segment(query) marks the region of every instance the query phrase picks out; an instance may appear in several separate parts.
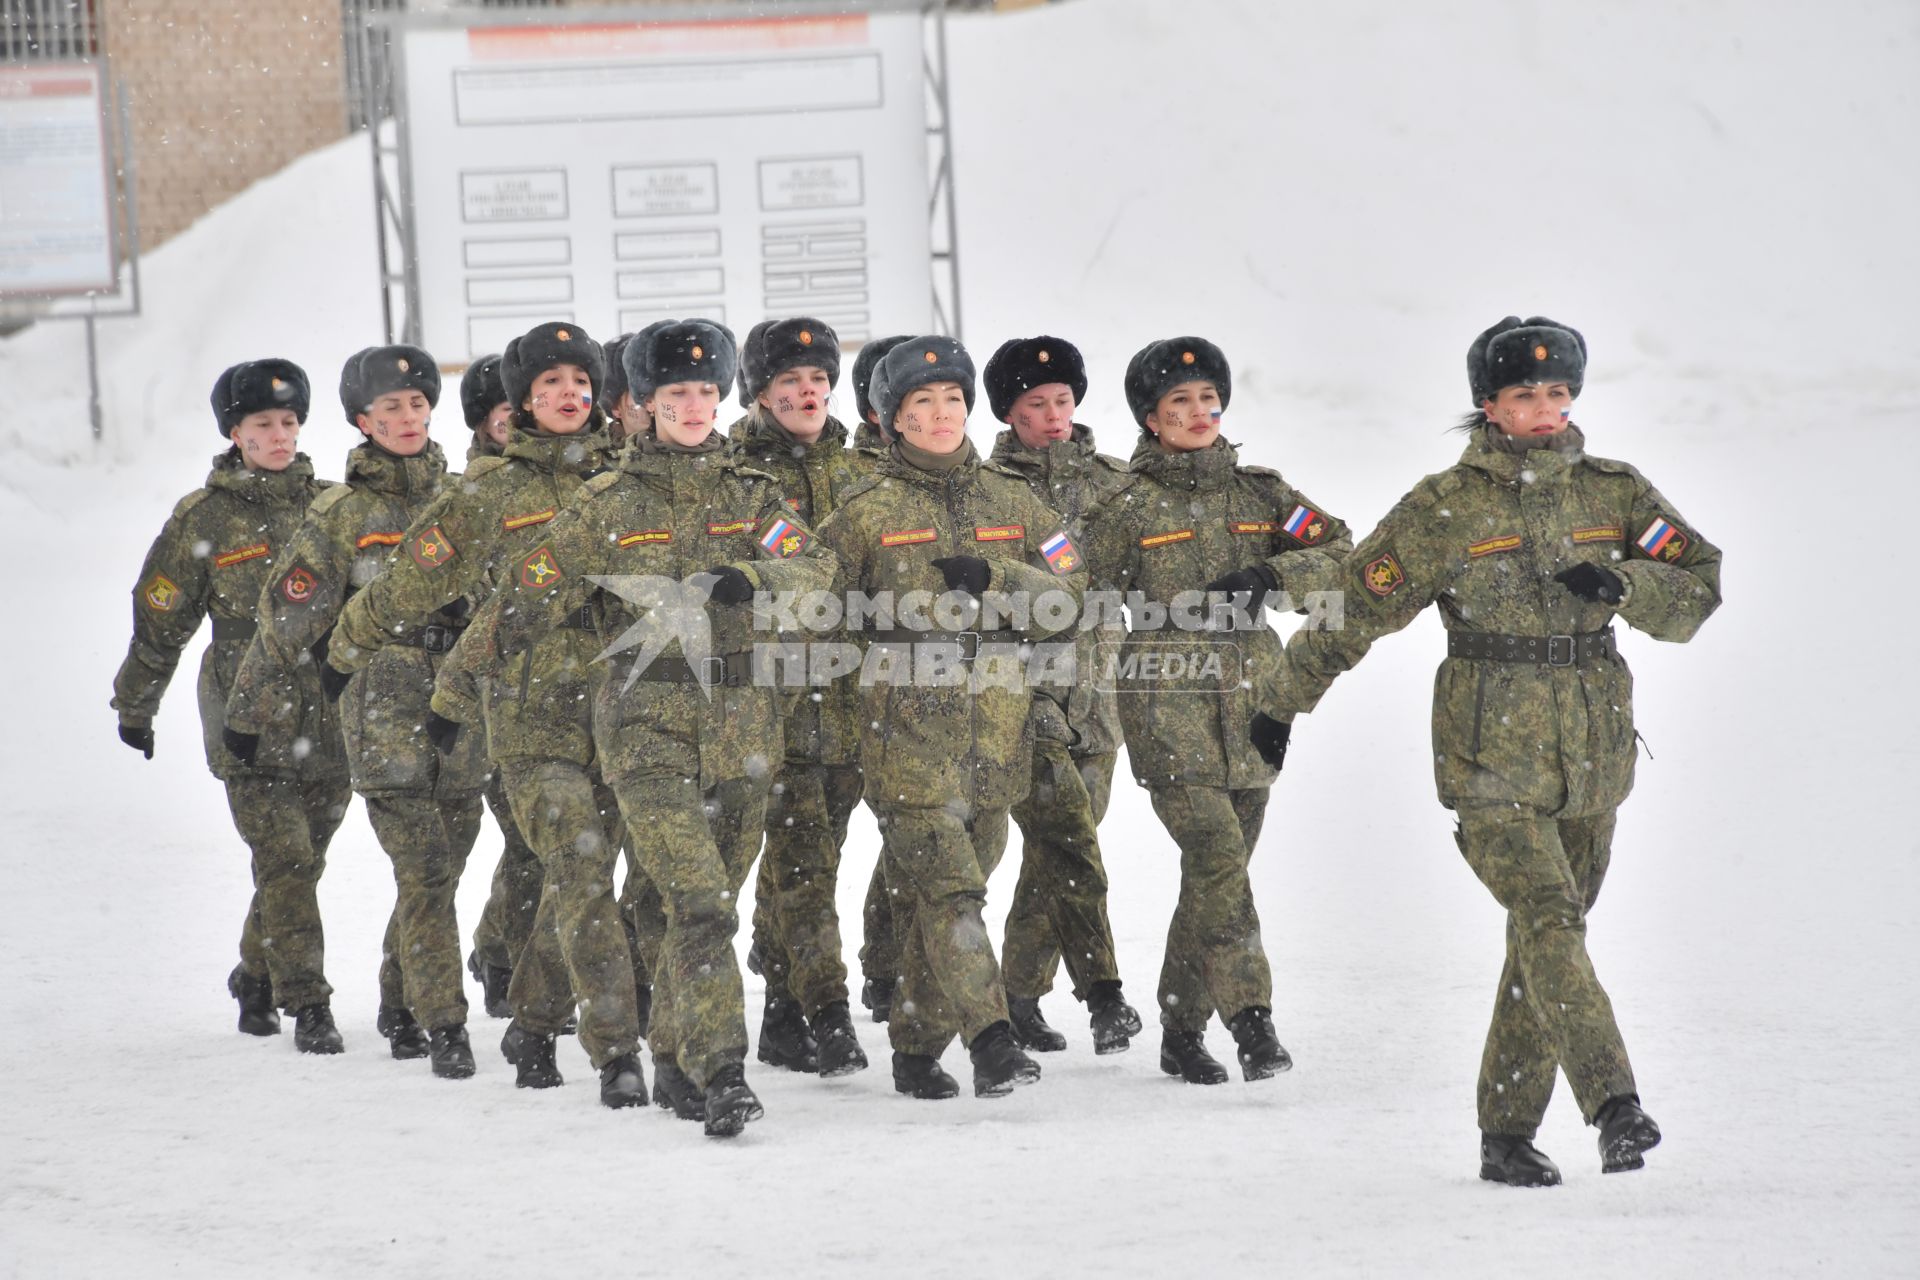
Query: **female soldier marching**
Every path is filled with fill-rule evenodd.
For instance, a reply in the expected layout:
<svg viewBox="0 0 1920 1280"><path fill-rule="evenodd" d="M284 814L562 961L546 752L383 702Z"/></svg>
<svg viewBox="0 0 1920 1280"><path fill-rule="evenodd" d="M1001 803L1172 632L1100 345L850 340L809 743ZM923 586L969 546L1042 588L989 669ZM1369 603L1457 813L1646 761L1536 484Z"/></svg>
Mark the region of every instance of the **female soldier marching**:
<svg viewBox="0 0 1920 1280"><path fill-rule="evenodd" d="M287 360L269 359L235 365L221 375L211 396L216 423L232 446L216 458L206 486L182 499L151 548L134 593L134 636L114 684L120 739L151 758L154 747L152 721L182 653L206 613L213 616L213 638L203 657L198 688L206 756L210 770L225 783L235 825L251 849L254 890L229 988L240 1004L239 1030L261 1036L279 1033L276 1005L296 1014L295 1044L304 1053L339 1053L344 1046L331 1016L316 891L327 847L350 799L340 734L310 663L292 682L286 716L248 761L236 756L223 738L225 704L237 668L255 629L256 608L309 504L327 488L295 445L310 404L306 373Z"/></svg>
<svg viewBox="0 0 1920 1280"><path fill-rule="evenodd" d="M1338 673L1360 661L1376 639L1410 624L1430 604L1438 604L1449 636L1436 684L1432 727L1440 802L1458 814L1456 841L1473 871L1508 912L1506 961L1485 1046L1478 1095L1483 1178L1515 1185L1556 1185L1559 1169L1532 1145L1559 1069L1565 1073L1586 1121L1598 1127L1603 1172L1640 1168L1660 1131L1640 1107L1623 1040L1585 947L1585 921L1607 868L1616 810L1631 788L1635 760L1630 677L1610 626L1616 616L1660 640L1688 641L1719 604L1720 554L1631 465L1586 455L1582 431L1569 418L1583 379L1587 351L1580 333L1543 317L1507 317L1477 337L1468 354L1469 387L1478 409L1464 424L1472 435L1459 463L1417 485L1347 559L1341 573L1349 593L1343 629L1297 633L1267 700L1274 715L1311 711Z"/></svg>
<svg viewBox="0 0 1920 1280"><path fill-rule="evenodd" d="M1261 1080L1292 1066L1272 1027L1272 983L1247 870L1284 751L1288 726L1256 712L1246 680L1279 659L1280 642L1261 614L1272 592L1297 600L1333 585L1340 558L1351 546L1347 528L1269 469L1242 465L1219 427L1231 395L1230 366L1216 345L1195 336L1154 342L1135 355L1125 375L1125 392L1142 434L1131 460L1132 482L1092 511L1088 520L1089 550L1097 583L1129 594L1130 629L1115 674L1125 738L1134 775L1181 852L1181 887L1168 935L1160 985L1163 1071L1197 1084L1223 1084L1228 1074L1203 1046L1206 1024L1217 1011L1234 1036L1244 1079ZM1190 611L1203 593L1230 595L1245 625L1223 633L1208 629L1209 615ZM1177 684L1161 677L1177 668L1191 673Z"/></svg>
<svg viewBox="0 0 1920 1280"><path fill-rule="evenodd" d="M649 388L644 404L654 426L631 440L614 470L591 480L522 559L503 594L486 611L506 653L583 619L590 633L589 663L539 673L548 698L591 692L595 747L625 817L637 864L660 895L665 931L647 965L656 980L649 1036L663 1100L686 1116L686 1087L700 1090L707 1134L730 1137L763 1112L743 1076L746 1041L741 977L731 943L739 923L734 903L760 849L769 784L781 751L780 689L754 678L754 593L823 591L832 581L834 564L766 475L739 464L714 428L723 387L731 387L735 355L731 335L704 321L662 327L626 350L630 384Z"/></svg>
<svg viewBox="0 0 1920 1280"><path fill-rule="evenodd" d="M338 695L354 789L363 796L376 835L393 863L398 895L383 948L379 1025L397 1059L429 1057L435 1076L466 1079L476 1070L468 1039L454 894L479 827L486 764L477 738L444 753L422 734L437 671L466 621L464 598L382 650ZM326 645L338 612L353 593L377 576L413 521L447 483L445 456L428 434L430 414L442 388L439 371L429 353L411 346L371 347L348 359L339 383L343 410L365 438L347 457L347 484L333 487L314 502L261 600L260 625L227 702L228 730L254 743L290 709L287 694L316 646Z"/></svg>
<svg viewBox="0 0 1920 1280"><path fill-rule="evenodd" d="M974 365L965 350L947 337L916 337L897 344L883 359L871 386L890 451L822 526L821 537L841 559L845 590L894 603L892 620L851 627L870 646L861 676L864 793L881 826L886 881L903 954L890 1020L895 1090L924 1099L953 1097L959 1089L937 1060L957 1031L969 1046L977 1096L999 1096L1040 1077L1040 1068L1014 1043L1002 979L982 918L986 881L1005 849L1009 808L1025 795L1030 781L1029 687L1021 646L1077 622L1072 613L1049 624L1046 600L1063 597L1077 605L1085 575L1078 547L1020 478L983 461L964 431L975 396ZM982 600L1005 593L1033 605L1027 629L991 628ZM918 629L909 622L914 598L936 600L930 620L954 619L949 630ZM930 678L943 665L958 673L958 679Z"/></svg>
<svg viewBox="0 0 1920 1280"><path fill-rule="evenodd" d="M645 1104L637 1057L639 1032L631 948L614 903L611 875L618 841L609 839L608 798L596 784L590 724L577 700L530 680L533 664L562 666L573 660L577 647L563 632L506 671L488 666L487 751L502 773L515 822L543 865L544 886L529 940L515 964L507 996L515 1018L501 1044L521 1087L546 1088L564 1083L554 1062L554 1044L578 996L580 1042L601 1075L601 1102L613 1108ZM535 327L509 344L501 361L502 382L513 411L514 428L502 457L480 459L419 514L382 574L350 599L339 615L328 661L343 673L355 671L458 599L493 589L521 570L526 551L541 544L545 525L605 460L604 416L595 402L604 372L601 346L575 324L555 321ZM457 742L459 720L430 714L425 731L446 750ZM468 649L443 663L440 681L466 665Z"/></svg>

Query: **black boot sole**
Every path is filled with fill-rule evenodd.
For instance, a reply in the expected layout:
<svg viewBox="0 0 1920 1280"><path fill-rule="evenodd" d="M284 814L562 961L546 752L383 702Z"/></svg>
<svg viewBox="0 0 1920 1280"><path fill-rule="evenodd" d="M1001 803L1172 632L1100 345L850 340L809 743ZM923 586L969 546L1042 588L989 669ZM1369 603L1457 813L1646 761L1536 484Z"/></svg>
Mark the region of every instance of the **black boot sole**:
<svg viewBox="0 0 1920 1280"><path fill-rule="evenodd" d="M811 1056L788 1057L766 1046L763 1042L756 1050L757 1060L764 1064L803 1074L819 1074L819 1065L817 1055Z"/></svg>
<svg viewBox="0 0 1920 1280"><path fill-rule="evenodd" d="M281 1034L282 1029L280 1021L276 1015L269 1020L266 1016L251 1014L243 1011L239 1017L237 1029L240 1033L257 1037L271 1037Z"/></svg>
<svg viewBox="0 0 1920 1280"><path fill-rule="evenodd" d="M1162 1052L1159 1061L1160 1069L1166 1074L1189 1084L1207 1086L1228 1083L1229 1076L1224 1066L1215 1061L1210 1068L1203 1065L1195 1068L1195 1073L1191 1074L1175 1059Z"/></svg>
<svg viewBox="0 0 1920 1280"><path fill-rule="evenodd" d="M1290 1071L1294 1065L1290 1057L1282 1053L1281 1057L1271 1062L1250 1064L1245 1058L1239 1059L1244 1081L1251 1082L1268 1079Z"/></svg>
<svg viewBox="0 0 1920 1280"><path fill-rule="evenodd" d="M399 1038L390 1038L390 1056L396 1060L414 1060L429 1057L431 1052L430 1043L405 1041Z"/></svg>
<svg viewBox="0 0 1920 1280"><path fill-rule="evenodd" d="M1646 1126L1636 1126L1616 1136L1602 1148L1602 1173L1606 1174L1639 1170L1646 1165L1642 1153L1658 1145L1662 1136L1650 1123Z"/></svg>
<svg viewBox="0 0 1920 1280"><path fill-rule="evenodd" d="M433 1063L431 1069L433 1075L438 1078L454 1080L468 1079L476 1076L477 1070L475 1062L469 1058L464 1060L445 1061Z"/></svg>
<svg viewBox="0 0 1920 1280"><path fill-rule="evenodd" d="M726 1100L718 1109L708 1106L704 1121L705 1136L720 1138L737 1136L749 1123L764 1117L764 1108L749 1091L744 1097Z"/></svg>
<svg viewBox="0 0 1920 1280"><path fill-rule="evenodd" d="M960 1089L957 1081L949 1076L941 1080L908 1081L894 1078L895 1093L912 1097L918 1100L949 1100L959 1096Z"/></svg>
<svg viewBox="0 0 1920 1280"><path fill-rule="evenodd" d="M824 1061L818 1067L817 1074L824 1079L842 1078L868 1069L870 1063L863 1050L856 1046L847 1057L839 1061Z"/></svg>

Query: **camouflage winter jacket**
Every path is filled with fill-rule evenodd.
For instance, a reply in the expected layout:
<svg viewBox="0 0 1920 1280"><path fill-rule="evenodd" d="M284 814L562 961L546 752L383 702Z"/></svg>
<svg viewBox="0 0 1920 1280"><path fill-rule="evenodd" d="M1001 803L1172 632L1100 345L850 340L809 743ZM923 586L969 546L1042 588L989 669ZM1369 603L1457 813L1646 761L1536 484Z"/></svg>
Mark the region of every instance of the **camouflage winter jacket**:
<svg viewBox="0 0 1920 1280"><path fill-rule="evenodd" d="M1449 631L1540 639L1600 631L1617 617L1660 640L1686 642L1720 604L1720 555L1633 466L1587 455L1578 427L1568 427L1570 448L1510 452L1484 427L1476 431L1457 466L1421 481L1347 558L1341 569L1347 600L1343 629L1297 632L1266 701L1277 711L1311 711L1336 676L1361 660L1376 639L1406 626L1435 602ZM1600 813L1620 805L1633 785L1635 739L1630 671L1618 652L1579 664L1553 665L1469 657L1445 657L1436 676L1433 723L1436 782L1443 805L1503 802L1566 818ZM1579 599L1552 576L1581 562L1607 567L1627 584L1619 606Z"/></svg>
<svg viewBox="0 0 1920 1280"><path fill-rule="evenodd" d="M1136 592L1148 608L1129 607L1130 632L1118 649L1105 648L1095 677L1115 684L1131 767L1142 787L1178 784L1240 789L1269 786L1275 775L1250 743L1249 728L1255 706L1248 681L1279 662L1281 640L1262 615L1249 630L1186 630L1171 622L1154 629L1157 615L1189 592L1200 619L1208 616L1200 595L1212 580L1233 571L1264 563L1298 608L1309 593L1337 589L1340 560L1353 546L1348 528L1267 468L1239 465L1236 448L1222 439L1203 451L1171 452L1144 436L1130 462L1131 482L1092 513L1086 539L1096 585L1128 596Z"/></svg>
<svg viewBox="0 0 1920 1280"><path fill-rule="evenodd" d="M809 446L796 443L774 424L750 413L728 430L734 457L774 478L778 491L807 525L816 528L838 506L845 493L873 470L873 458L848 449L846 427L830 416L819 439ZM840 766L859 762L859 700L856 680L842 679L821 688L797 691L786 723L786 755L788 760Z"/></svg>
<svg viewBox="0 0 1920 1280"><path fill-rule="evenodd" d="M1130 481L1127 465L1096 451L1090 429L1075 423L1071 437L1038 451L1022 444L1011 427L1001 432L995 442L991 461L1024 477L1037 500L1062 516L1070 533L1084 542L1086 516ZM1112 646L1125 637L1124 629L1116 618L1107 627L1082 629L1077 640L1076 678L1070 690L1065 710L1074 756L1117 753L1123 737L1112 683L1095 678L1101 643Z"/></svg>
<svg viewBox="0 0 1920 1280"><path fill-rule="evenodd" d="M327 640L344 602L379 574L415 519L450 482L440 445L430 443L422 454L403 459L365 442L348 455L346 484L329 488L312 505L259 601L259 629L241 664L227 703L227 723L240 731L263 734L289 713L314 646ZM427 625L382 648L353 679L337 702L354 789L364 795L412 791L454 796L475 792L484 784L485 763L477 734L459 743L450 758L441 756L422 732L437 668L468 613L465 598L431 616Z"/></svg>
<svg viewBox="0 0 1920 1280"><path fill-rule="evenodd" d="M605 469L607 438L598 432L567 436L515 431L500 458L481 458L445 487L408 528L399 549L376 578L348 601L338 617L328 661L342 672L359 670L382 648L428 624L434 614L464 597L485 598L519 571L520 561L545 538L545 526L588 477ZM508 724L488 727L492 757L554 758L586 765L593 760L590 717L584 704L541 706L539 714L517 716ZM558 636L549 643L567 650L571 645Z"/></svg>
<svg viewBox="0 0 1920 1280"><path fill-rule="evenodd" d="M756 630L754 606L707 604L685 580L720 564L738 567L759 592L808 592L830 588L836 562L784 501L771 477L742 465L716 433L702 451L676 450L650 434L634 437L615 469L590 480L522 557L478 623L494 657L487 721L495 738L530 717L551 716L560 705L590 705L598 764L609 779L698 773L701 788L777 768L782 741L781 705L788 700L773 681L754 679L754 646L779 643L781 636ZM449 678L434 703L451 718L470 718L471 693L456 689Z"/></svg>
<svg viewBox="0 0 1920 1280"><path fill-rule="evenodd" d="M133 597L133 638L116 678L113 705L125 725L150 726L183 651L207 613L214 617L213 637L202 660L197 690L209 770L224 780L249 772L222 744L225 706L240 661L253 634L255 614L264 584L272 580L308 504L332 486L315 478L310 460L303 453L282 473L249 470L232 448L216 458L205 486L181 499L149 552ZM253 771L297 775L318 780L343 779L346 773L339 729L313 670L302 671L287 694L288 711L273 731L262 735Z"/></svg>
<svg viewBox="0 0 1920 1280"><path fill-rule="evenodd" d="M852 631L869 648L861 678L862 762L867 800L876 807L926 808L958 804L977 809L1007 808L1024 796L1030 785L1032 691L1017 640L1046 640L1075 625L1086 574L1079 549L1056 515L1033 497L1023 478L982 460L969 441L959 464L945 471L923 470L896 444L869 479L853 489L821 527L820 538L841 558L841 586L873 597L885 592L895 602L894 630L871 625ZM1024 631L981 632L977 659L965 665L974 677L939 683L914 677L914 666L935 648L898 637L910 629L910 592L937 599L948 591L935 558L977 556L991 566L986 590L1032 601L1061 592L1070 609L1056 622L1037 609ZM939 647L960 653L972 642L952 638Z"/></svg>

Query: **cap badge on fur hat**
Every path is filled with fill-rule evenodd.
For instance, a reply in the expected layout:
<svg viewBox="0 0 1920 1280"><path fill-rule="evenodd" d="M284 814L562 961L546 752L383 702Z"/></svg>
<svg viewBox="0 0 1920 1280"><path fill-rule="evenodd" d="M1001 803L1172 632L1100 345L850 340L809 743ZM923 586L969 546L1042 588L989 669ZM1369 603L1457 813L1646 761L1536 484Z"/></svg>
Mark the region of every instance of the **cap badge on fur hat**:
<svg viewBox="0 0 1920 1280"><path fill-rule="evenodd" d="M411 368L407 358L401 357L396 360L396 367L401 372L406 372Z"/></svg>
<svg viewBox="0 0 1920 1280"><path fill-rule="evenodd" d="M923 353L923 359L930 364L938 362L938 355L933 351L929 350Z"/></svg>
<svg viewBox="0 0 1920 1280"><path fill-rule="evenodd" d="M1050 353L1043 349L1037 353L1036 359L1040 363L1049 363L1051 359Z"/></svg>
<svg viewBox="0 0 1920 1280"><path fill-rule="evenodd" d="M802 329L798 335L799 342L804 346L811 346L814 340L812 332L806 329Z"/></svg>
<svg viewBox="0 0 1920 1280"><path fill-rule="evenodd" d="M691 349L691 357L695 360L703 359L704 353L702 347L698 345L694 345Z"/></svg>
<svg viewBox="0 0 1920 1280"><path fill-rule="evenodd" d="M571 341L571 335L569 331L564 328L556 331L555 337L560 341L565 342Z"/></svg>
<svg viewBox="0 0 1920 1280"><path fill-rule="evenodd" d="M1548 356L1548 349L1546 345L1542 344L1537 344L1533 350L1533 355L1536 360L1545 360Z"/></svg>
<svg viewBox="0 0 1920 1280"><path fill-rule="evenodd" d="M283 380L277 377L271 378L271 387L275 392L279 392L285 389L285 384Z"/></svg>

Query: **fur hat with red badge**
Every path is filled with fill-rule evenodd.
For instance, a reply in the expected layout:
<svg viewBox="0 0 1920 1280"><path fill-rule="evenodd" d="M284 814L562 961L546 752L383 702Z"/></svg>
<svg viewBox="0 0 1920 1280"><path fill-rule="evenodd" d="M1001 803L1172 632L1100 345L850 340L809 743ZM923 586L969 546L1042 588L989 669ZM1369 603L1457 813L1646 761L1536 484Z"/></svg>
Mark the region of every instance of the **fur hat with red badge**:
<svg viewBox="0 0 1920 1280"><path fill-rule="evenodd" d="M273 409L290 409L304 425L310 406L310 384L305 371L290 361L277 357L239 363L222 371L209 398L222 438L230 438L232 430L249 415Z"/></svg>
<svg viewBox="0 0 1920 1280"><path fill-rule="evenodd" d="M921 387L940 382L954 382L961 386L967 411L972 412L976 398L976 371L971 356L957 340L941 335L924 335L906 339L893 346L880 361L870 386L882 433L890 440L894 438L893 421L900 406L911 392Z"/></svg>
<svg viewBox="0 0 1920 1280"><path fill-rule="evenodd" d="M1147 431L1146 420L1166 393L1186 382L1205 381L1214 384L1223 411L1228 407L1231 395L1231 370L1224 353L1214 344L1203 338L1188 335L1156 341L1141 349L1129 363L1123 380L1127 401L1143 433Z"/></svg>
<svg viewBox="0 0 1920 1280"><path fill-rule="evenodd" d="M1524 319L1509 315L1484 331L1471 344L1467 357L1470 390L1476 409L1508 386L1565 382L1576 399L1582 389L1587 352L1585 339L1577 330L1540 315Z"/></svg>
<svg viewBox="0 0 1920 1280"><path fill-rule="evenodd" d="M436 361L423 349L405 344L366 347L348 359L343 366L339 388L343 410L349 424L357 425L357 415L365 413L380 396L414 389L425 397L430 407L436 405L442 388L442 378Z"/></svg>
<svg viewBox="0 0 1920 1280"><path fill-rule="evenodd" d="M983 373L983 380L995 420L1005 422L1020 397L1040 386L1064 384L1072 390L1077 404L1085 399L1088 383L1083 356L1074 345L1058 337L1042 336L1009 340L1000 347L988 361Z"/></svg>
<svg viewBox="0 0 1920 1280"><path fill-rule="evenodd" d="M840 349L837 334L829 325L811 317L796 317L791 319L762 321L751 329L740 351L739 394L741 404L749 408L780 374L794 368L809 366L820 368L826 373L830 385L837 385L840 369Z"/></svg>
<svg viewBox="0 0 1920 1280"><path fill-rule="evenodd" d="M556 321L541 324L509 342L501 356L501 379L508 398L518 412L528 399L534 380L546 370L565 364L575 365L587 374L595 401L601 400L606 373L605 358L601 347L581 326L569 321Z"/></svg>

